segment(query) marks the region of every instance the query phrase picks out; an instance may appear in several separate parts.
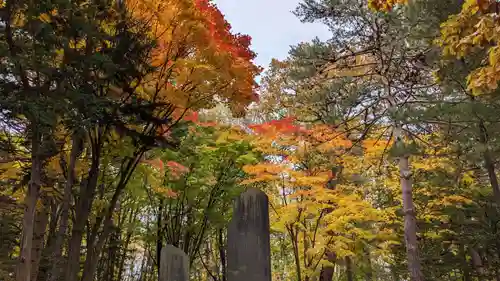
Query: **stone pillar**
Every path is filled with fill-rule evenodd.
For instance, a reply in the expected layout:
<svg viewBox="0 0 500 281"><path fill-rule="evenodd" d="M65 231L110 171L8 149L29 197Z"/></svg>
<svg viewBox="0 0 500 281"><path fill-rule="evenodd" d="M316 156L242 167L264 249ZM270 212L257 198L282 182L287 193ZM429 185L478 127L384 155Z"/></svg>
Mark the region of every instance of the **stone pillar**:
<svg viewBox="0 0 500 281"><path fill-rule="evenodd" d="M227 271L228 281L271 281L270 242L269 208L267 195L263 192L257 189L250 189L238 197L235 201L232 219L228 228L227 255Z"/></svg>
<svg viewBox="0 0 500 281"><path fill-rule="evenodd" d="M189 259L186 253L185 253L180 249L174 246L168 244L163 247L161 251L160 272L159 277L160 281L189 281Z"/></svg>

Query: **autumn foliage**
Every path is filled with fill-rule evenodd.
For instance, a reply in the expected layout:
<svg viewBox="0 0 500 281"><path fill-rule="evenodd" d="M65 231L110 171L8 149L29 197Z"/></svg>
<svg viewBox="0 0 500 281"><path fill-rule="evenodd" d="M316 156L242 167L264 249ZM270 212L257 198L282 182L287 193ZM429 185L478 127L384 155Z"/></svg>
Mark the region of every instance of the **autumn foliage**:
<svg viewBox="0 0 500 281"><path fill-rule="evenodd" d="M374 9L379 10L388 11L392 10L395 5L400 4L405 4L409 1L407 0L369 0L369 6Z"/></svg>
<svg viewBox="0 0 500 281"><path fill-rule="evenodd" d="M443 57L454 57L461 59L479 53L484 53L480 66L473 70L468 76L467 80L468 88L473 94L477 95L491 92L496 90L500 81L500 23L499 19L500 13L500 3L495 0L467 0L463 3L461 12L452 16L441 25L441 36L435 41L443 48ZM376 10L387 11L391 11L396 4L406 4L409 0L369 0L369 6Z"/></svg>
<svg viewBox="0 0 500 281"><path fill-rule="evenodd" d="M499 2L491 0L357 0L302 0L295 13L303 21L324 22L332 33L331 41L315 40L292 47L284 61L273 60L259 88L255 80L263 69L255 65L250 36L234 32L213 0L38 0L0 0L0 208L0 281L145 281L160 280L163 246L172 244L189 255L190 281L228 281L228 228L235 198L248 188L258 188L268 195L270 227L269 238L273 281L374 280L449 281L498 280L500 263L498 158L500 153L499 95L474 95L497 93L500 76Z"/></svg>
<svg viewBox="0 0 500 281"><path fill-rule="evenodd" d="M248 35L233 34L229 25L219 10L209 0L170 0L166 1L150 0L140 1L132 0L126 2L134 17L147 21L151 24L150 37L157 41L157 46L150 58L152 63L158 69L146 83L141 87L144 95L149 98L171 102L182 110L188 108L195 109L213 107L215 96L228 103L236 114L241 114L245 109L247 105L256 99L256 84L254 79L262 70L251 61L255 58L255 53L249 49L251 39Z"/></svg>

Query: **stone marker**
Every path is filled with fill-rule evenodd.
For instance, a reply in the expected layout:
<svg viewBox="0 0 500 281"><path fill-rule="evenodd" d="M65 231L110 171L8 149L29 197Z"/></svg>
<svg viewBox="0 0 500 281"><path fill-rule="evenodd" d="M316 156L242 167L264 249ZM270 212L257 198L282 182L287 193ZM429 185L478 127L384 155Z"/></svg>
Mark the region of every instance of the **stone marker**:
<svg viewBox="0 0 500 281"><path fill-rule="evenodd" d="M238 197L235 201L232 219L228 228L227 261L227 271L228 281L271 281L270 242L270 232L267 195L262 191L255 189L250 189Z"/></svg>
<svg viewBox="0 0 500 281"><path fill-rule="evenodd" d="M166 244L161 251L161 261L160 268L159 281L189 281L189 259L187 255L180 249L174 246Z"/></svg>

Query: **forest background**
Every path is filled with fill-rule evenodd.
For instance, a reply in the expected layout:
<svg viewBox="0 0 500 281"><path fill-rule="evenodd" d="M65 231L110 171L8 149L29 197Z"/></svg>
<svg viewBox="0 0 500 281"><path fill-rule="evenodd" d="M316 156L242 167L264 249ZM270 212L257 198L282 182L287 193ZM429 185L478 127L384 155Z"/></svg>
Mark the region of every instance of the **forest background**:
<svg viewBox="0 0 500 281"><path fill-rule="evenodd" d="M208 0L0 0L0 235L0 281L158 280L159 253L166 243L181 248L190 258L192 280L226 281L226 232L234 197L250 186L265 191L270 200L272 280L367 280L500 280L500 187L498 181L499 134L500 26L500 2L493 0L302 0L294 14L304 22L319 22L330 28L331 40L315 40L292 46L286 60L273 60L265 73L255 63L249 35L235 34L216 6ZM260 86L254 81L262 74Z"/></svg>

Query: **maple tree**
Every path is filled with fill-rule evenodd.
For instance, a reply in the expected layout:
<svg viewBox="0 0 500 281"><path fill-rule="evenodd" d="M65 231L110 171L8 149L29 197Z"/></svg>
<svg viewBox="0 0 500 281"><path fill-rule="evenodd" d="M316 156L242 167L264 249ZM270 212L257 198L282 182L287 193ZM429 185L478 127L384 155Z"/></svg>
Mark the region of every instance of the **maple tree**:
<svg viewBox="0 0 500 281"><path fill-rule="evenodd" d="M168 243L180 248L189 255L192 281L227 281L226 233L234 197L250 186L266 191L270 201L272 279L309 281L354 280L498 280L499 253L498 232L500 189L497 175L500 152L499 102L498 91L498 1L407 0L301 0L295 13L301 20L326 24L333 35L328 41L312 40L291 47L288 58L272 61L258 87L254 79L263 71L252 62L257 55L250 49L251 37L234 33L215 3L209 0L41 1L0 0L0 174L0 280L64 281L146 281L159 280L161 249Z"/></svg>
<svg viewBox="0 0 500 281"><path fill-rule="evenodd" d="M270 196L272 227L274 231L286 233L293 249L295 264L295 275L297 280L309 280L318 276L321 269L331 267L339 260L350 263L355 251L363 250L362 241L381 243L383 236L390 237L390 232L379 231L378 235L374 233L374 225L383 221L384 216L376 210L367 202L362 200L353 181L348 180L354 174L363 168L355 164L360 160L346 151L352 145L350 141L327 126L315 126L310 129L302 128L294 124L292 117L257 125L251 125L252 130L257 134L254 140L257 150L265 154L268 160L256 165L246 166L244 170L252 176L244 184L264 184L263 188ZM339 175L332 174L331 168L334 163L343 164L342 178L347 180L339 183Z"/></svg>
<svg viewBox="0 0 500 281"><path fill-rule="evenodd" d="M224 239L222 231L229 220L229 216L232 198L242 191L243 187L239 185L240 181L246 177L242 169L244 165L256 162L259 157L258 153L254 153L250 144L246 139L244 133L236 127L213 124L206 125L210 122L201 122L198 117L192 116L186 119L197 121L190 123L189 130L178 150L169 150L157 149L150 152L150 160L143 161L133 180L135 184L147 186L145 192L149 198L154 198L145 207L144 213L151 220L147 227L151 229L152 234L141 242L142 247L153 247L158 256L164 244L174 245L184 250L189 256L194 266L207 271L213 275L225 275L225 272L209 268L206 264L210 262L221 262L212 258L210 254L199 254L206 247L212 247L214 243L220 243L217 239ZM216 240L212 241L212 235L216 235ZM159 266L154 270L159 274Z"/></svg>
<svg viewBox="0 0 500 281"><path fill-rule="evenodd" d="M371 13L362 2L356 3L337 3L333 5L325 1L304 1L296 12L306 21L325 21L336 36L328 42L319 42L303 43L291 49L290 56L280 67L279 73L272 70L267 89L271 90L271 100L280 100L290 113L300 115L301 120L331 124L360 141L368 137L385 139L384 150L404 164L400 169L400 176L403 194L410 195L416 183L408 163L417 151L413 141L422 137L422 133L446 128L436 124L435 119L447 118L451 115L444 115L442 110L451 99L447 95L443 100L430 98L428 93L445 93L449 89L436 88L431 81L430 70L424 66L433 64L432 51L429 40L421 39L425 34L419 34L418 27L408 32L413 19L422 27L433 28L435 34L444 13L454 10L445 6L436 5L439 12L426 14L416 20L401 11L385 15ZM412 237L411 241L407 241L407 257L409 269L412 273L412 280L422 280L421 259L418 253L421 249L417 244L419 240L418 219L419 215L413 201L417 194L414 198L406 197L404 203L407 220L404 238ZM366 26L355 30L343 27L342 22L352 22L355 26ZM493 187L495 178L491 162L486 161ZM420 8L424 7L428 9L432 1L425 1ZM391 143L386 140L391 138L395 140ZM373 26L366 23L372 20ZM463 100L457 103L465 105ZM416 64L420 60L424 64ZM284 80L282 72L287 76ZM466 119L471 117L461 115Z"/></svg>
<svg viewBox="0 0 500 281"><path fill-rule="evenodd" d="M157 101L170 102L182 110L189 108L194 110L214 106L213 96L217 96L230 105L236 114L241 114L249 103L256 99L256 85L254 78L262 71L252 61L256 56L249 48L251 38L247 35L231 34L231 27L226 21L220 11L208 0L193 1L189 0L157 1L153 0L143 1L136 1L130 0L125 2L134 17L150 21L152 25L150 35L158 44L151 54L151 62L157 69L150 77L145 79L146 83L140 86L140 90L145 97L153 98Z"/></svg>
<svg viewBox="0 0 500 281"><path fill-rule="evenodd" d="M61 217L51 217L51 223L55 223L55 243L48 259L52 265L43 278L56 281L63 276L65 280L92 280L97 269L99 257L108 238L113 232L114 212L130 178L145 152L157 145L174 147L183 131L182 116L187 110L213 107L217 99L231 105L235 114L243 114L246 106L256 98L254 77L261 71L251 62L255 55L249 48L250 37L242 35L234 35L220 12L208 1L172 1L164 6L149 1L91 1L85 5L71 1L47 2L34 6L28 1L2 1L2 23L6 25L2 33L2 95L2 108L10 125L22 127L18 136L27 135L31 145L28 158L32 158L29 186L27 190L21 250L16 278L25 281L38 270L38 265L32 265L36 206L45 195L44 185L51 185L45 175L46 169L58 181L64 181L61 200L55 200L62 208ZM86 248L82 276L79 276L83 244ZM47 169L46 164L57 166L59 160L61 169ZM70 212L75 209L75 220L70 223ZM83 166L89 169L81 174L76 172ZM37 97L25 98L35 91ZM99 199L94 198L96 191L102 195ZM62 185L55 185L53 189L57 190ZM62 255L67 250L67 259ZM50 114L39 114L48 110Z"/></svg>

